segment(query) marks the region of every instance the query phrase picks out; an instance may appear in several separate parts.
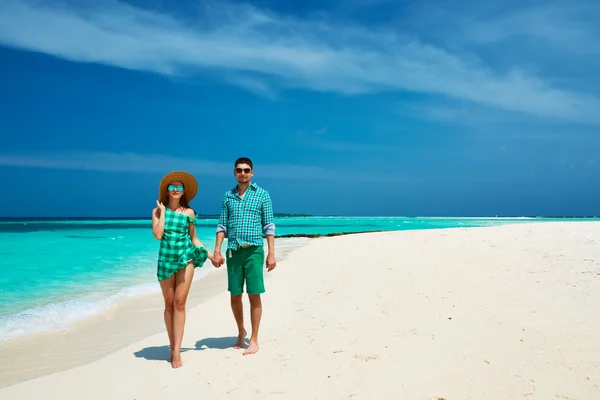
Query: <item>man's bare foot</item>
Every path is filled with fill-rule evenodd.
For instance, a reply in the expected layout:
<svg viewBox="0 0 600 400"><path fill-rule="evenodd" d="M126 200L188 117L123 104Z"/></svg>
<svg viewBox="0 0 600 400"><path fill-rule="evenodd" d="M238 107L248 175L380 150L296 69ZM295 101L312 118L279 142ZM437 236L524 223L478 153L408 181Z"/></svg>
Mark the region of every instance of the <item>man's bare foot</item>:
<svg viewBox="0 0 600 400"><path fill-rule="evenodd" d="M182 362L180 353L172 353L171 359L172 368L178 368L182 367Z"/></svg>
<svg viewBox="0 0 600 400"><path fill-rule="evenodd" d="M234 344L234 348L236 349L239 349L243 347L245 343L244 342L244 341L246 337L247 333L244 329L244 332L241 334L239 334L236 343Z"/></svg>
<svg viewBox="0 0 600 400"><path fill-rule="evenodd" d="M257 342L251 340L249 345L248 347L243 354L243 355L247 355L254 354L259 351L259 346Z"/></svg>

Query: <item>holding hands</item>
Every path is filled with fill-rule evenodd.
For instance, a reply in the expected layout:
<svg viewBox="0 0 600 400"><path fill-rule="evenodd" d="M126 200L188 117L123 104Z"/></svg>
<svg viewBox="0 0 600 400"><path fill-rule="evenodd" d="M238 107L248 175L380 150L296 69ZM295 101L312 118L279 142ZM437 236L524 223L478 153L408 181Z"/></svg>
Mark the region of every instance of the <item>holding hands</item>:
<svg viewBox="0 0 600 400"><path fill-rule="evenodd" d="M209 257L214 267L218 268L225 263L225 259L221 253L220 251L215 251L211 258Z"/></svg>
<svg viewBox="0 0 600 400"><path fill-rule="evenodd" d="M220 251L216 251L211 256L209 253L209 257L214 267L218 268L225 263L225 259ZM270 252L267 256L265 263L268 271L272 271L276 266L276 262L275 255Z"/></svg>

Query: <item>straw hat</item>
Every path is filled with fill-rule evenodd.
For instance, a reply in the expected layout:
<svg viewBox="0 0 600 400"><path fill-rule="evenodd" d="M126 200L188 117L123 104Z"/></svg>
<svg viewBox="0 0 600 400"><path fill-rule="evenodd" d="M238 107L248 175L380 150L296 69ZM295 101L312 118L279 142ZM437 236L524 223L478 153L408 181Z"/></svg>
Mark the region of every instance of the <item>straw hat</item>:
<svg viewBox="0 0 600 400"><path fill-rule="evenodd" d="M172 182L179 181L183 183L185 196L189 203L197 194L198 186L196 179L190 174L186 172L180 171L174 171L165 175L161 180L159 188L159 198L162 203L166 205L168 202L168 187Z"/></svg>

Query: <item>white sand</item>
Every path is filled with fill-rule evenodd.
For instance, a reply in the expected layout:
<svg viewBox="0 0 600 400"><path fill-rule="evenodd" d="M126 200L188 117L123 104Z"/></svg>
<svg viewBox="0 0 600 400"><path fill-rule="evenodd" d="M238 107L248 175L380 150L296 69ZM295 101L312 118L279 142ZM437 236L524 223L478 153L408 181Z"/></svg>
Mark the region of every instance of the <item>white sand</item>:
<svg viewBox="0 0 600 400"><path fill-rule="evenodd" d="M285 399L492 399L600 399L600 222L560 223L521 224L499 227L362 234L314 240L294 252L268 277L261 334L261 351L249 357L227 346L232 345L235 329L226 290L189 311L184 342L184 367L174 371L166 361L166 335L162 333L134 343L90 364L0 389L0 399L174 399L179 398L226 399L280 398Z"/></svg>

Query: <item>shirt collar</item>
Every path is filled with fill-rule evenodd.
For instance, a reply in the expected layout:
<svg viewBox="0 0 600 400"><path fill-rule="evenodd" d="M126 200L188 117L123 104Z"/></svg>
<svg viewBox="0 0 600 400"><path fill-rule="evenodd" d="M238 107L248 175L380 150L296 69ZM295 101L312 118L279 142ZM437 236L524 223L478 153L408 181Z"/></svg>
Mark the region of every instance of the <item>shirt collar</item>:
<svg viewBox="0 0 600 400"><path fill-rule="evenodd" d="M249 185L249 188L251 188L256 191L258 187L258 185L254 182ZM237 185L231 190L232 194L238 194Z"/></svg>

